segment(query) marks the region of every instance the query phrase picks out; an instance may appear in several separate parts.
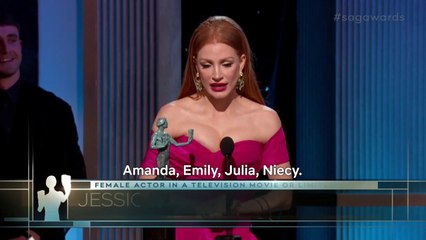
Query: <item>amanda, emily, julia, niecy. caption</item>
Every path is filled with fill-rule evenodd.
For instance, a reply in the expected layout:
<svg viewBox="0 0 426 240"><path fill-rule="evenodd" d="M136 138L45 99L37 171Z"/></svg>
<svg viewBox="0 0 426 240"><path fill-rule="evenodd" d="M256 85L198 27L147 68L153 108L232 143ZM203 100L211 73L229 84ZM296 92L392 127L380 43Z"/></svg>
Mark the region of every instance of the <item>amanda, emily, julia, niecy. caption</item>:
<svg viewBox="0 0 426 240"><path fill-rule="evenodd" d="M295 178L302 175L300 168L294 168L290 167L286 168L280 167L276 165L264 166L260 171L256 171L255 167L250 167L244 164L238 167L230 166L225 172L219 171L219 167L213 167L207 164L205 165L196 167L191 165L184 165L181 173L177 172L174 167L166 166L162 168L155 168L131 167L127 164L123 172L123 175L135 176L152 175L160 175L179 178L181 175L186 176L208 176L212 178L222 178L222 174L226 176L254 176L257 178L261 173L266 176L268 175L283 176L291 176Z"/></svg>

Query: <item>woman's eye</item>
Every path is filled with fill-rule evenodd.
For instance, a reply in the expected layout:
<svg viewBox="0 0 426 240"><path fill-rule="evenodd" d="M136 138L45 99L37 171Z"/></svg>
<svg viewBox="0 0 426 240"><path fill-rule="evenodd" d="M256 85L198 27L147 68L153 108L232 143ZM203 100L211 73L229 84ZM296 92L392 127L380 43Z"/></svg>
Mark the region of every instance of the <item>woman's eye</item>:
<svg viewBox="0 0 426 240"><path fill-rule="evenodd" d="M210 65L206 64L201 64L202 69L203 68L207 68L211 66Z"/></svg>
<svg viewBox="0 0 426 240"><path fill-rule="evenodd" d="M222 65L225 67L231 67L232 65L232 63L226 63Z"/></svg>

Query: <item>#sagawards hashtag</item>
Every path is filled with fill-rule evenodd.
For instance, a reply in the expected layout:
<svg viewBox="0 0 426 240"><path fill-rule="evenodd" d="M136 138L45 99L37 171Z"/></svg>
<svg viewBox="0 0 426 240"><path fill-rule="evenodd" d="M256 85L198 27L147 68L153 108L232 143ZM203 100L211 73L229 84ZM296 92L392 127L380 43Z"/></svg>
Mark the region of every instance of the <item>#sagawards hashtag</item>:
<svg viewBox="0 0 426 240"><path fill-rule="evenodd" d="M340 13L336 13L334 16L334 21L339 21L340 19L341 14Z"/></svg>

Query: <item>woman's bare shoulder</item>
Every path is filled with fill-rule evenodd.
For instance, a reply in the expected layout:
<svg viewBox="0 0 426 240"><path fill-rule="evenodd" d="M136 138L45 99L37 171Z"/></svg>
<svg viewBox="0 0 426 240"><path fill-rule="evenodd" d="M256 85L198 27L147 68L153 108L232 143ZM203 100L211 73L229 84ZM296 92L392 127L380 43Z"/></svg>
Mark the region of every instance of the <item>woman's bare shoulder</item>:
<svg viewBox="0 0 426 240"><path fill-rule="evenodd" d="M163 117L168 118L175 118L180 116L184 113L189 110L188 109L190 99L186 98L182 98L182 99L175 100L166 104L161 107L157 114L157 118Z"/></svg>
<svg viewBox="0 0 426 240"><path fill-rule="evenodd" d="M279 116L277 112L273 109L267 106L262 106L259 110L258 112L259 118L263 123L265 125L271 126L273 128L277 129L281 127L281 121Z"/></svg>
<svg viewBox="0 0 426 240"><path fill-rule="evenodd" d="M153 128L156 129L155 122L160 118L166 118L169 124L169 130L174 127L172 126L177 126L181 123L187 119L191 116L191 104L194 100L191 99L187 97L181 99L175 100L166 104L161 107L156 116Z"/></svg>
<svg viewBox="0 0 426 240"><path fill-rule="evenodd" d="M176 101L172 101L162 106L157 113L156 119L163 118L169 119L171 115L172 117L177 109L176 108Z"/></svg>
<svg viewBox="0 0 426 240"><path fill-rule="evenodd" d="M248 109L250 109L250 118L254 125L254 128L257 129L258 133L262 135L262 139L267 140L271 137L282 127L281 120L277 112L273 109L265 105L260 104L252 101L250 101Z"/></svg>

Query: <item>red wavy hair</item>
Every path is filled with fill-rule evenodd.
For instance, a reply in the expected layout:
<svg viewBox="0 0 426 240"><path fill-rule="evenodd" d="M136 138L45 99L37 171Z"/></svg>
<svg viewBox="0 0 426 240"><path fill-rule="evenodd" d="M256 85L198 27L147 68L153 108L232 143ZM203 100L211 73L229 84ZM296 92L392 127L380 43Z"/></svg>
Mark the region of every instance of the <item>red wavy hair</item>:
<svg viewBox="0 0 426 240"><path fill-rule="evenodd" d="M265 103L256 80L256 76L253 65L253 58L249 43L245 34L241 27L233 20L231 18L224 16L213 16L204 21L196 28L191 37L186 64L183 77L183 83L179 94L178 99L190 96L196 93L198 98L200 96L195 87L194 80L196 76L196 68L194 59L196 58L199 51L203 46L209 43L224 43L234 48L239 56L243 54L246 56L246 63L242 71L245 84L243 89L237 93L251 100L264 105Z"/></svg>

